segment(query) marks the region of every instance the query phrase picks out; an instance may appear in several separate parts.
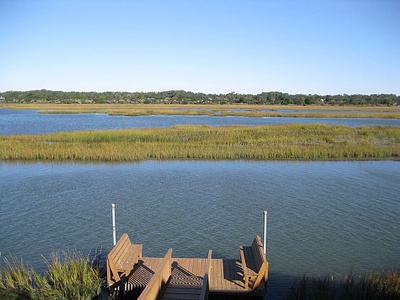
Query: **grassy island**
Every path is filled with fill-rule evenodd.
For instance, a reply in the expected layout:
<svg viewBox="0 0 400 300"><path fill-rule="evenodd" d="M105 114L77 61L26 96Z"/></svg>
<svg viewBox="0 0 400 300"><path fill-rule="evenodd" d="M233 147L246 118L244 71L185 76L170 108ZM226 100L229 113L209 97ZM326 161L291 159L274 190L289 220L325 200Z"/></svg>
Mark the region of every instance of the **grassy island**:
<svg viewBox="0 0 400 300"><path fill-rule="evenodd" d="M188 159L217 160L238 160L242 159L253 160L384 160L389 159L396 160L400 159L400 127L379 126L355 128L344 126L291 124L289 125L255 126L231 126L221 127L199 126L175 126L171 128L156 128L101 131L84 131L38 135L0 136L0 160L45 160L64 161L68 160L81 161L130 161L153 160Z"/></svg>

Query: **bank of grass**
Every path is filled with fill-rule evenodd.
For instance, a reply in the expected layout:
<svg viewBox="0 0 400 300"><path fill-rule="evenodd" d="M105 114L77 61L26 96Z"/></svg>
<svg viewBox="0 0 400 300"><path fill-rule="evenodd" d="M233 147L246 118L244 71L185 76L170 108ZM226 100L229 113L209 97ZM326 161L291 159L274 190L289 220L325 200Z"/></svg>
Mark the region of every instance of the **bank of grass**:
<svg viewBox="0 0 400 300"><path fill-rule="evenodd" d="M53 253L49 262L48 260L48 270L43 274L37 273L32 267L20 260L13 258L9 260L5 259L5 267L0 268L0 299L14 300L19 299L35 299L40 300L51 299L92 300L100 294L104 281L101 277L98 262L78 252L62 253Z"/></svg>
<svg viewBox="0 0 400 300"><path fill-rule="evenodd" d="M299 281L294 283L287 297L288 300L322 300L326 299L333 300L393 300L400 299L400 274L396 271L388 271L384 272L373 272L360 276L356 276L352 273L341 278L327 277L309 277L305 276Z"/></svg>
<svg viewBox="0 0 400 300"><path fill-rule="evenodd" d="M0 160L49 160L62 161L66 160L83 161L117 161L167 160L186 159L219 160L371 160L400 159L400 128L379 126L354 128L345 126L289 124L291 125L254 126L233 126L221 127L199 126L177 126L170 128L158 128L102 131L85 131L39 135L0 136Z"/></svg>
<svg viewBox="0 0 400 300"><path fill-rule="evenodd" d="M2 103L0 107L16 109L26 109L37 110L41 113L63 114L68 113L72 114L77 113L103 113L111 115L137 116L148 115L198 115L221 116L271 117L291 117L314 118L389 118L400 119L400 109L397 107L391 107L375 106L371 107L351 106L306 106L284 105L249 105L245 104L227 105L197 105L189 104L185 105L181 104L20 104Z"/></svg>

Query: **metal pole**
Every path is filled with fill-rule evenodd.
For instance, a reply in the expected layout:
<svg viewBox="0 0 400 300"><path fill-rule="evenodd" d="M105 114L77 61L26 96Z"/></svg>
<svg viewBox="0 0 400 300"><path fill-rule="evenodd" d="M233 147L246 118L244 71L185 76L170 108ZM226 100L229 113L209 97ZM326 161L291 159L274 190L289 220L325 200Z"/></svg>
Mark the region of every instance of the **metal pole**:
<svg viewBox="0 0 400 300"><path fill-rule="evenodd" d="M112 204L112 222L113 238L113 247L116 243L116 229L115 212L115 204Z"/></svg>
<svg viewBox="0 0 400 300"><path fill-rule="evenodd" d="M267 211L264 211L264 230L263 234L264 232L263 241L264 253L266 256L267 242L266 244L267 238Z"/></svg>

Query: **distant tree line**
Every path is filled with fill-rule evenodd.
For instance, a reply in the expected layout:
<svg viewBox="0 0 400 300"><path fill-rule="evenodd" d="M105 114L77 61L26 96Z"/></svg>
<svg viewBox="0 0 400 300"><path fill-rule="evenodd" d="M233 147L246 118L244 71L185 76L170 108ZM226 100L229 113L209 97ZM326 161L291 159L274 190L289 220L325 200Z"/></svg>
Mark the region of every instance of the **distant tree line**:
<svg viewBox="0 0 400 300"><path fill-rule="evenodd" d="M271 91L273 92L264 92L255 95L251 94L240 94L233 92L226 94L215 94L195 93L188 91L176 90L157 92L72 92L54 91L42 89L43 90L19 91L8 91L1 93L0 101L11 103L80 103L84 104L97 103L116 103L137 104L141 103L148 104L257 104L280 105L336 105L341 106L345 105L380 106L387 106L400 105L400 96L393 94L374 94L368 95L354 94L350 95L344 94L339 95L293 94Z"/></svg>

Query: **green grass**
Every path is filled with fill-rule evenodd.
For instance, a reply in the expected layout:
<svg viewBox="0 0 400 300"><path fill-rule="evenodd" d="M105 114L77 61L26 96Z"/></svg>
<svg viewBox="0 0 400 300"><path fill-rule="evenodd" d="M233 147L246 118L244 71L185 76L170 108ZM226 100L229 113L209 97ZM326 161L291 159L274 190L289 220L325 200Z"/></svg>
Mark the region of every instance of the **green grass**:
<svg viewBox="0 0 400 300"><path fill-rule="evenodd" d="M391 300L400 299L400 274L396 271L388 271L386 272L374 272L366 274L363 276L356 276L351 273L343 277L338 278L330 277L309 277L305 276L293 285L287 297L288 300L318 300L322 299L339 300L350 300L354 299L361 300L376 300L380 299L387 300Z"/></svg>
<svg viewBox="0 0 400 300"><path fill-rule="evenodd" d="M100 276L99 267L96 261L89 258L78 252L70 252L61 254L57 253L53 253L50 261L47 261L48 269L44 274L37 273L32 267L20 260L13 258L9 260L5 259L5 267L0 269L0 299L44 299L53 299L90 300L99 295L103 284L103 280Z"/></svg>
<svg viewBox="0 0 400 300"><path fill-rule="evenodd" d="M177 126L170 128L159 128L103 131L86 131L37 135L0 136L0 160L45 160L64 161L68 160L81 161L117 161L168 160L200 159L205 160L260 160L382 160L387 159L398 160L400 156L400 128L378 126L357 128L342 126L293 124L291 125L259 126L258 127L244 126L213 127L207 126Z"/></svg>

